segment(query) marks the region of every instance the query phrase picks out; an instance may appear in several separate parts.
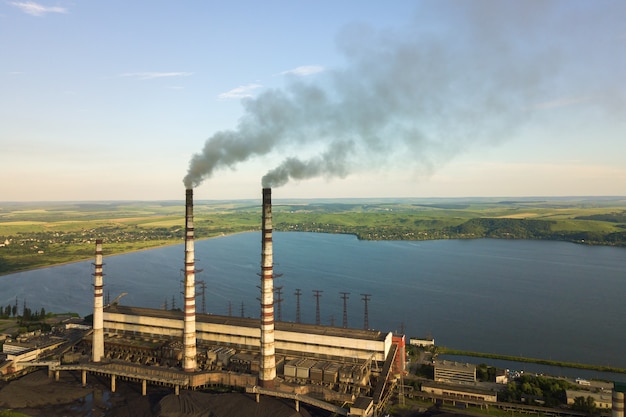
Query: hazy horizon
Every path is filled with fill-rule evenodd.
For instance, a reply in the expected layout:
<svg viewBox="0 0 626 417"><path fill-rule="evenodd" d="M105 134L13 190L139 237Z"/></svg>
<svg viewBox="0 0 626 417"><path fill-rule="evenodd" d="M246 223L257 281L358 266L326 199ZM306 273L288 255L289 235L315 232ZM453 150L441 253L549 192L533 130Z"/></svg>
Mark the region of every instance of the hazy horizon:
<svg viewBox="0 0 626 417"><path fill-rule="evenodd" d="M298 201L349 201L360 200L364 201L401 200L430 201L463 200L469 201L492 200L498 202L535 202L555 200L573 201L584 200L594 201L619 200L626 199L626 195L581 195L543 196L539 195L535 196L459 196L437 197L361 197L278 197L273 193L272 201L274 205L280 204L281 202ZM174 202L184 204L185 199L184 196L179 199L154 199L150 200L128 199L94 200L34 200L14 201L8 200L4 201L0 200L0 204L46 204L79 203L101 204L112 203L131 203ZM261 194L256 198L212 199L198 199L194 197L194 204L200 204L208 202L238 202L261 201Z"/></svg>

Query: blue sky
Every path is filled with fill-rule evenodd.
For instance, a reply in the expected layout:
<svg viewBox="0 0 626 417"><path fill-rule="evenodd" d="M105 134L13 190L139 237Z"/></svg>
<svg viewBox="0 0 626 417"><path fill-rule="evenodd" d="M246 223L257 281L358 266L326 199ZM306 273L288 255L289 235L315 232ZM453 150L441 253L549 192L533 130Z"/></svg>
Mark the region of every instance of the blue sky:
<svg viewBox="0 0 626 417"><path fill-rule="evenodd" d="M306 197L416 197L626 195L626 3L622 1L493 1L234 1L42 1L0 0L0 164L4 178L0 183L0 201L83 200L155 200L184 198L184 178L196 188L196 199L260 198L262 177L274 188L275 198Z"/></svg>

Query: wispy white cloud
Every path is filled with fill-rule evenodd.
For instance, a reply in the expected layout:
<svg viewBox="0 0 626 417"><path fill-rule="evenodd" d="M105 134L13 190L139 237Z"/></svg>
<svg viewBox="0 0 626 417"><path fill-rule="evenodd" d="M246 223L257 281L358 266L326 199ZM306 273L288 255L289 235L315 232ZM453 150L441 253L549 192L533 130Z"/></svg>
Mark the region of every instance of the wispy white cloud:
<svg viewBox="0 0 626 417"><path fill-rule="evenodd" d="M9 4L19 8L24 12L31 15L36 16L42 16L49 13L67 13L67 9L62 7L54 6L45 6L41 4L30 1L24 2L10 2Z"/></svg>
<svg viewBox="0 0 626 417"><path fill-rule="evenodd" d="M312 65L308 66L300 66L293 69L287 70L280 73L280 75L290 75L305 76L310 75L321 72L325 70L325 68L321 66Z"/></svg>
<svg viewBox="0 0 626 417"><path fill-rule="evenodd" d="M581 96L579 97L565 97L553 100L537 103L532 106L532 109L537 110L543 110L564 107L574 105L592 100L592 97L588 96Z"/></svg>
<svg viewBox="0 0 626 417"><path fill-rule="evenodd" d="M262 87L262 84L252 83L246 85L240 86L218 95L218 99L237 99L249 97L252 97L252 91L253 91Z"/></svg>
<svg viewBox="0 0 626 417"><path fill-rule="evenodd" d="M190 76L194 73L188 72L139 72L135 73L124 73L119 76L125 77L138 78L136 79L146 80L159 78L174 77L181 77Z"/></svg>

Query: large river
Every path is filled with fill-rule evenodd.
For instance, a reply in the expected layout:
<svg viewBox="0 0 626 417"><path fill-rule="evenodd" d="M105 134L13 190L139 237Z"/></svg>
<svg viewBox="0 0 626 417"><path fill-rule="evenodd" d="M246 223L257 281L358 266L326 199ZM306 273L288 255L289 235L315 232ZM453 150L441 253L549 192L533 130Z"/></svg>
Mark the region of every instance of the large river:
<svg viewBox="0 0 626 417"><path fill-rule="evenodd" d="M404 330L409 337L433 336L437 344L459 349L621 367L626 369L626 248L587 246L561 242L508 240L360 241L350 235L274 232L275 274L282 274L274 286L282 286L281 319L294 322L296 316L296 289L300 289L301 320L313 324L316 314L315 290L321 290L320 308L322 324L343 325L343 303L340 292L349 292L347 313L349 327L364 327L364 294L368 294L368 327L388 331ZM196 242L196 279L206 282L206 309L208 313L241 315L259 317L260 233L244 233ZM183 244L117 256L107 256L104 245L105 292L112 299L124 291L129 294L119 300L121 304L159 308L166 303L181 306ZM28 308L59 312L73 311L86 316L92 308L93 263L88 261L9 275L0 277L0 306L13 305L17 297L20 310L25 297ZM202 301L199 295L196 309L202 311Z"/></svg>

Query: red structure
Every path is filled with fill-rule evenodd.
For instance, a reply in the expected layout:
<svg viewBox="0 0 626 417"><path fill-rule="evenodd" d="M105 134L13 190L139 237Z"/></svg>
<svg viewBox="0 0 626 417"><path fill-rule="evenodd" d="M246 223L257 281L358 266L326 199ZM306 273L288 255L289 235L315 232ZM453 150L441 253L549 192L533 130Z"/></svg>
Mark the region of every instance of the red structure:
<svg viewBox="0 0 626 417"><path fill-rule="evenodd" d="M406 339L404 334L401 335L395 334L392 337L392 344L397 345L397 351L395 359L393 364L392 373L396 375L406 375L405 367L406 363L406 351L405 347L406 343Z"/></svg>

